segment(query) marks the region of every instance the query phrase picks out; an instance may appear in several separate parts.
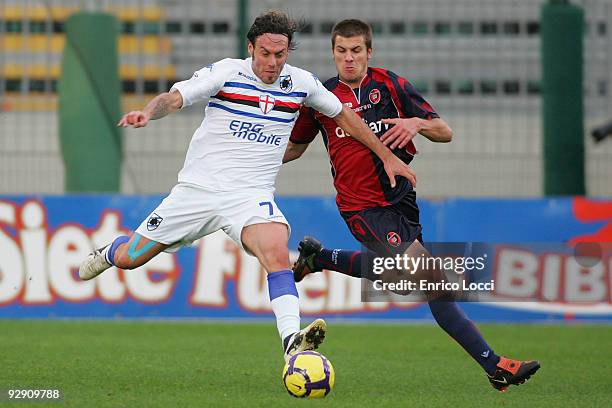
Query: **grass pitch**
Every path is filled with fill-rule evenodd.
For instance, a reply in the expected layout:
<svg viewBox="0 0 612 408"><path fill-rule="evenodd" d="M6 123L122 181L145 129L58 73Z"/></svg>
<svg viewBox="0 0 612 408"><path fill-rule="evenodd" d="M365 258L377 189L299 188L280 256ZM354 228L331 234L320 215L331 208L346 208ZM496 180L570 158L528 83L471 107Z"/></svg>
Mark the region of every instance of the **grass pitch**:
<svg viewBox="0 0 612 408"><path fill-rule="evenodd" d="M336 387L325 400L297 400L288 395L281 382L282 354L274 323L136 322L0 321L0 388L61 388L64 394L64 401L52 403L3 403L10 406L139 407L275 407L279 406L388 407L549 407L608 407L612 397L612 327L582 325L560 326L516 325L481 325L480 329L496 352L519 359L540 359L542 369L525 384L500 394L492 389L479 366L451 339L438 327L431 325L366 325L330 324L328 336L320 351L332 361L336 371Z"/></svg>

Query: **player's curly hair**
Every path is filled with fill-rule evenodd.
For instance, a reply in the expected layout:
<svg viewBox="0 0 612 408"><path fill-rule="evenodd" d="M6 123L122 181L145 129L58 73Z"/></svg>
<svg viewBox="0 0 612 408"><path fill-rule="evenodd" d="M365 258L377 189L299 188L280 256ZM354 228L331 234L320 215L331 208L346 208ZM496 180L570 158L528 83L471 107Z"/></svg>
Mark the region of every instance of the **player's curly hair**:
<svg viewBox="0 0 612 408"><path fill-rule="evenodd" d="M289 44L289 50L294 50L296 47L293 36L298 29L298 23L290 18L287 14L279 10L272 10L265 13L260 14L254 21L247 34L248 41L254 46L257 38L262 35L267 33L274 34L279 34L287 36Z"/></svg>
<svg viewBox="0 0 612 408"><path fill-rule="evenodd" d="M355 19L345 19L335 24L332 30L331 36L332 48L335 47L335 40L338 35L346 38L358 36L364 36L366 47L371 50L372 46L372 31L370 25L361 20Z"/></svg>

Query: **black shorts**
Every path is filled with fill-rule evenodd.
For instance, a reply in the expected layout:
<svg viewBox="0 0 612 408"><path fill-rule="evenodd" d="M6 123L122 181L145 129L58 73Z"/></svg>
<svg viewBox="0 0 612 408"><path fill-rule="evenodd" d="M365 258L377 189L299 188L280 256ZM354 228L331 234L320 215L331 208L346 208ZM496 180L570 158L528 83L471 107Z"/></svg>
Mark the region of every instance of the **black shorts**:
<svg viewBox="0 0 612 408"><path fill-rule="evenodd" d="M398 203L385 207L371 208L355 212L340 212L353 236L367 248L382 256L401 254L417 239L422 243L422 228L419 222L419 211L416 201L416 195L415 191L409 191Z"/></svg>

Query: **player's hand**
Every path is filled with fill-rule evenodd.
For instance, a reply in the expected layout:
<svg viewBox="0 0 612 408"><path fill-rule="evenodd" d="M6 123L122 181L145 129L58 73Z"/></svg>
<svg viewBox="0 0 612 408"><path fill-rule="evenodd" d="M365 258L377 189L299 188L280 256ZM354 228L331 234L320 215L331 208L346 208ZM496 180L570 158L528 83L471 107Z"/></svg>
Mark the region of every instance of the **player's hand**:
<svg viewBox="0 0 612 408"><path fill-rule="evenodd" d="M395 189L396 183L395 176L402 176L409 180L413 187L416 187L416 173L406 164L393 154L389 154L388 159L383 162L385 171L390 181L391 187Z"/></svg>
<svg viewBox="0 0 612 408"><path fill-rule="evenodd" d="M421 129L421 118L391 118L387 119L382 119L382 123L395 125L379 138L383 144L387 146L391 149L400 148L404 148L416 135Z"/></svg>
<svg viewBox="0 0 612 408"><path fill-rule="evenodd" d="M131 111L123 116L116 126L122 127L133 126L134 128L138 128L146 126L149 120L148 115L141 111Z"/></svg>

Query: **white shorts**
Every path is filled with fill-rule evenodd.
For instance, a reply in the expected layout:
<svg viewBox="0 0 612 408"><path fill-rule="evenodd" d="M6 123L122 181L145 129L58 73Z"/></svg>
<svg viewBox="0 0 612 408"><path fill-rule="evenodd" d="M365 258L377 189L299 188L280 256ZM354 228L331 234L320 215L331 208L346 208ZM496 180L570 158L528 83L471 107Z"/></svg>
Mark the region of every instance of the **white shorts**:
<svg viewBox="0 0 612 408"><path fill-rule="evenodd" d="M277 222L286 224L290 234L290 225L274 201L274 195L270 192L247 191L243 192L212 192L193 184L179 183L151 214L137 228L136 233L151 240L170 246L166 251L171 252L178 250L182 246L189 245L198 239L222 229L226 233L242 248L241 233L243 228L249 225L271 222Z"/></svg>

